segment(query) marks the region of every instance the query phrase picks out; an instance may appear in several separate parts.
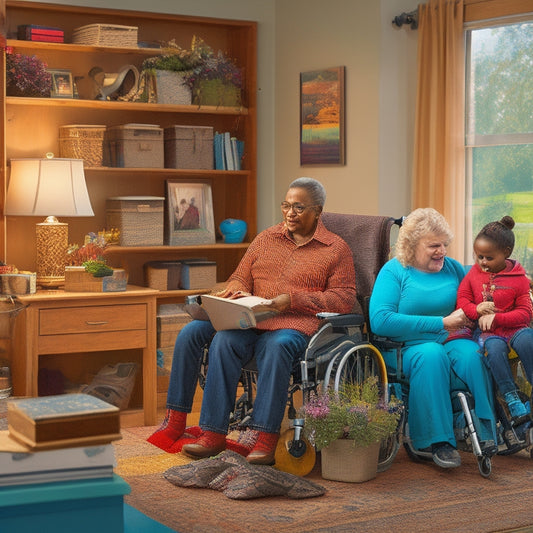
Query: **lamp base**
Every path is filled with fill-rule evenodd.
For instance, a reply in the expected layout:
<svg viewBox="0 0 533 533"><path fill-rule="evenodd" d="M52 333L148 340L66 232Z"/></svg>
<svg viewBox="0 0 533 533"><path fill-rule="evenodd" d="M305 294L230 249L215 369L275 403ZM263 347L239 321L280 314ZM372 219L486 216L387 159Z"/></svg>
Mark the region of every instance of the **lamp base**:
<svg viewBox="0 0 533 533"><path fill-rule="evenodd" d="M37 264L37 274L36 278L37 285L46 288L56 288L65 284L65 271L68 243L68 224L58 222L55 217L48 217L45 222L36 224Z"/></svg>
<svg viewBox="0 0 533 533"><path fill-rule="evenodd" d="M51 289L64 287L65 283L65 277L53 276L43 276L36 278L36 284L40 287L46 289Z"/></svg>

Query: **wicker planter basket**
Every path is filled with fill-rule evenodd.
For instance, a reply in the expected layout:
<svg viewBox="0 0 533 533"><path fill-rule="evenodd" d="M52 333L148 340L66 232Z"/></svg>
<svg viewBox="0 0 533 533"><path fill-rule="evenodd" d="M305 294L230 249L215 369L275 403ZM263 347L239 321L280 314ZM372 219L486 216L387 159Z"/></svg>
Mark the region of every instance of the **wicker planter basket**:
<svg viewBox="0 0 533 533"><path fill-rule="evenodd" d="M106 130L106 125L67 125L59 127L59 145L60 157L79 159L84 159L84 166L93 167L100 167L103 165L104 137Z"/></svg>
<svg viewBox="0 0 533 533"><path fill-rule="evenodd" d="M187 71L179 72L163 70L156 70L156 83L157 103L162 104L191 105L192 99L191 90L184 82L186 76L191 73Z"/></svg>
<svg viewBox="0 0 533 533"><path fill-rule="evenodd" d="M226 83L222 80L218 79L212 80L203 80L198 83L194 90L193 103L197 105L221 106L236 107L241 105L241 89L230 83Z"/></svg>

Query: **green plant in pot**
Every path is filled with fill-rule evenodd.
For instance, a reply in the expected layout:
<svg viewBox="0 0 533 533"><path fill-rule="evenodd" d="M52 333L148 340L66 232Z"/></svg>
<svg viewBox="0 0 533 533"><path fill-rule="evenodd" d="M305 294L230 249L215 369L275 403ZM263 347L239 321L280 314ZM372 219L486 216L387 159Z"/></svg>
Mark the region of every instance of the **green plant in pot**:
<svg viewBox="0 0 533 533"><path fill-rule="evenodd" d="M201 63L193 69L191 73L186 77L186 83L191 89L193 103L199 105L228 106L237 106L241 105L242 79L242 70L224 53L220 51L216 54L208 47Z"/></svg>
<svg viewBox="0 0 533 533"><path fill-rule="evenodd" d="M205 46L200 39L193 37L190 51L182 48L173 40L162 44L162 54L145 59L142 65L142 81L144 85L141 100L166 104L190 105L192 99L189 86L185 82L186 78L202 61L205 54Z"/></svg>
<svg viewBox="0 0 533 533"><path fill-rule="evenodd" d="M380 442L395 434L403 409L402 403L394 398L385 404L380 394L377 377L370 377L361 383L345 383L337 393L329 390L322 394L313 394L301 409L301 414L304 419L304 433L322 454L322 474L324 478L342 481L365 481L376 476ZM360 456L364 458L362 464L350 468L350 460L359 460Z"/></svg>

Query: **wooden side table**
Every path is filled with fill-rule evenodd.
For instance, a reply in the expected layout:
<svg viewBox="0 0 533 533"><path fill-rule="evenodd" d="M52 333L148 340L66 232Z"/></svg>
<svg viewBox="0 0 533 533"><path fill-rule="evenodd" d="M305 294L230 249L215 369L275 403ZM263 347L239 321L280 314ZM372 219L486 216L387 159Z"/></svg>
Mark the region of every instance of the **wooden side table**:
<svg viewBox="0 0 533 533"><path fill-rule="evenodd" d="M121 362L137 362L140 367L128 409L121 414L121 422L124 427L139 425L155 425L157 416L156 321L156 290L128 285L127 291L103 293L99 292L66 292L62 290L44 290L32 295L20 296L19 300L28 307L17 318L15 328L11 361L12 366L13 394L17 396L39 396L39 370L60 371L68 383L76 384L89 383L94 375L105 365Z"/></svg>

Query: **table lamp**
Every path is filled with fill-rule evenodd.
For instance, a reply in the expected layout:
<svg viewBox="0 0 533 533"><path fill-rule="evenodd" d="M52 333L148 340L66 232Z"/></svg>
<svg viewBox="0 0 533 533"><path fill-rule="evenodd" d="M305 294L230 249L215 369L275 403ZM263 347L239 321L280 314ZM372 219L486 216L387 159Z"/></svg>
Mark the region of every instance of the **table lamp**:
<svg viewBox="0 0 533 533"><path fill-rule="evenodd" d="M38 158L11 159L11 173L7 193L5 211L5 215L34 216L46 216L44 222L36 224L36 244L37 252L36 271L37 285L48 288L55 288L64 284L65 278L66 253L68 246L68 224L57 220L57 216L73 217L94 216L86 185L83 167L83 160L48 157L44 159Z"/></svg>

